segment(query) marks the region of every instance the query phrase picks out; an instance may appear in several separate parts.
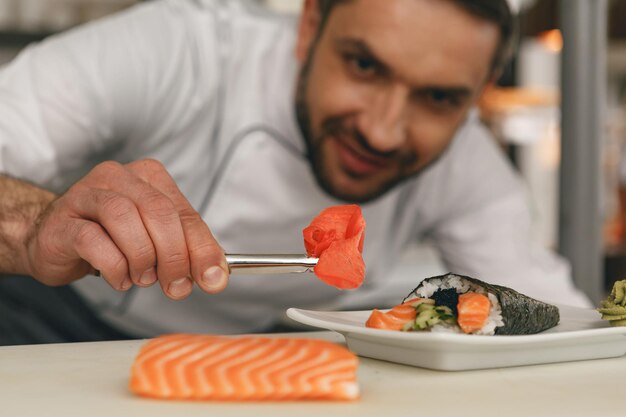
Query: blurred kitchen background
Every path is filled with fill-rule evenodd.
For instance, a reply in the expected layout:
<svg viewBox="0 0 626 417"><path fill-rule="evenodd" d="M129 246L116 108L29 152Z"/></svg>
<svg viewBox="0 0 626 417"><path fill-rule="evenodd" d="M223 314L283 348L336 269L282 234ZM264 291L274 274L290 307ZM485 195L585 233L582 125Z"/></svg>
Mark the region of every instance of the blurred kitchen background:
<svg viewBox="0 0 626 417"><path fill-rule="evenodd" d="M593 141L598 144L598 165L590 167L598 172L598 192L588 196L593 210L598 212L600 234L599 277L588 277L599 282L595 287L605 291L617 278L626 278L626 157L626 50L626 0L511 0L520 15L520 37L517 53L499 83L500 87L486 95L481 106L483 118L494 133L499 143L526 180L535 216L535 238L546 246L559 250L559 239L563 240L563 230L568 224L563 221L564 207L558 207L564 192L560 179L586 170L576 165L559 174L563 159L561 153L561 78L573 68L562 67L564 37L561 30L564 19L577 25L569 32L595 31L601 42L601 48L591 47L592 56L587 59L599 61L584 64L603 71L599 78L607 89L599 97L604 103L597 109L601 116L601 126ZM137 2L132 0L0 0L0 65L10 60L26 45L73 26L126 8ZM408 252L403 263L395 273L399 276L429 276L446 271L425 242ZM256 0L266 6L285 13L298 13L302 0ZM588 250L584 247L561 251L576 262L576 250ZM576 240L593 238L582 236L579 230ZM577 283L588 278L577 276ZM570 8L577 14L568 16ZM596 290L587 288L588 295ZM595 251L592 243L589 250Z"/></svg>

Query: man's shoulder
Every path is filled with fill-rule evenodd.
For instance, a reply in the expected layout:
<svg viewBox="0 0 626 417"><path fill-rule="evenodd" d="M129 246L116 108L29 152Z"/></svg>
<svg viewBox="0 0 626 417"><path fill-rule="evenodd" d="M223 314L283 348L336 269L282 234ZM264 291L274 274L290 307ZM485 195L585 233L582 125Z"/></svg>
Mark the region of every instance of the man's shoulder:
<svg viewBox="0 0 626 417"><path fill-rule="evenodd" d="M255 29L266 30L270 28L280 28L293 25L296 20L295 16L274 12L256 2L248 0L157 0L147 3L142 3L135 8L147 10L160 11L161 16L176 20L183 21L187 29L211 30L212 23L207 22L207 19L216 24L235 28L249 32Z"/></svg>
<svg viewBox="0 0 626 417"><path fill-rule="evenodd" d="M196 15L206 16L202 20L211 19L211 25L194 25L200 36L214 37L216 44L221 45L221 51L231 58L233 62L245 62L249 65L255 66L249 60L255 57L280 55L284 46L290 47L295 37L297 19L296 15L275 12L255 1L247 0L183 0L187 8L197 8ZM184 7L177 4L182 0L160 0L170 4L174 7Z"/></svg>
<svg viewBox="0 0 626 417"><path fill-rule="evenodd" d="M480 121L477 115L471 115L468 119L459 129L455 137L447 150L437 162L420 176L417 182L421 205L430 206L432 213L437 213L437 217L451 217L461 209L466 210L476 209L492 201L521 190L518 176L513 168L504 151L490 132Z"/></svg>
<svg viewBox="0 0 626 417"><path fill-rule="evenodd" d="M442 159L445 163L463 167L466 170L475 171L494 170L499 171L511 169L511 164L507 159L504 150L500 145L490 130L481 121L477 110L473 110L463 125L458 130L451 144L447 153Z"/></svg>
<svg viewBox="0 0 626 417"><path fill-rule="evenodd" d="M173 7L193 8L201 12L206 12L215 14L220 18L226 21L237 21L261 25L276 26L287 23L290 24L296 20L294 15L275 12L268 8L263 6L255 1L243 0L160 0L167 3Z"/></svg>

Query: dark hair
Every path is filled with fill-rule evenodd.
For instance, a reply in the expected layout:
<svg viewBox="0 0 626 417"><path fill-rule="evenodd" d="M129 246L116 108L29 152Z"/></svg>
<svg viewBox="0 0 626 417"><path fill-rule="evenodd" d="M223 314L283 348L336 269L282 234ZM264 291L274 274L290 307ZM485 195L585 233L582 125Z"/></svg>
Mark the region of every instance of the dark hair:
<svg viewBox="0 0 626 417"><path fill-rule="evenodd" d="M494 55L491 68L493 73L501 70L510 58L512 53L517 30L517 25L507 0L449 0L474 15L494 23L499 27L500 33L500 41L497 49ZM352 0L319 0L321 16L321 28L326 22L328 17L334 6Z"/></svg>

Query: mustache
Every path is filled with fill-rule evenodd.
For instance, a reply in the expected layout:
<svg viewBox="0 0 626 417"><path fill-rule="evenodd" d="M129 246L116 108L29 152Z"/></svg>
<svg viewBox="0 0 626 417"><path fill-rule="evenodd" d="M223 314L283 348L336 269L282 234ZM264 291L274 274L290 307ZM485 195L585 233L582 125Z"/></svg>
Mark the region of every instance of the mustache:
<svg viewBox="0 0 626 417"><path fill-rule="evenodd" d="M386 151L382 151L373 147L365 135L357 128L349 126L344 117L333 117L322 122L320 133L321 138L330 136L337 137L349 137L353 138L357 145L368 154L380 159L396 160L404 164L413 164L418 158L415 152L401 149Z"/></svg>

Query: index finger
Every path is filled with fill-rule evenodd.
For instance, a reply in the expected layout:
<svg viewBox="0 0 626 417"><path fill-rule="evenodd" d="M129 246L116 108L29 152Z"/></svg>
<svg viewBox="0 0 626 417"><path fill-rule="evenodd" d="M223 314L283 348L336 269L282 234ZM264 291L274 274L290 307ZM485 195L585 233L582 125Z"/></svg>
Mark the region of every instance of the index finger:
<svg viewBox="0 0 626 417"><path fill-rule="evenodd" d="M188 249L192 276L193 280L205 291L209 293L216 293L222 291L228 283L228 266L223 250L213 236L209 228L198 213L184 196L172 178L160 162L153 160L141 160L126 165L130 170L145 181L149 183L171 200L179 215Z"/></svg>

